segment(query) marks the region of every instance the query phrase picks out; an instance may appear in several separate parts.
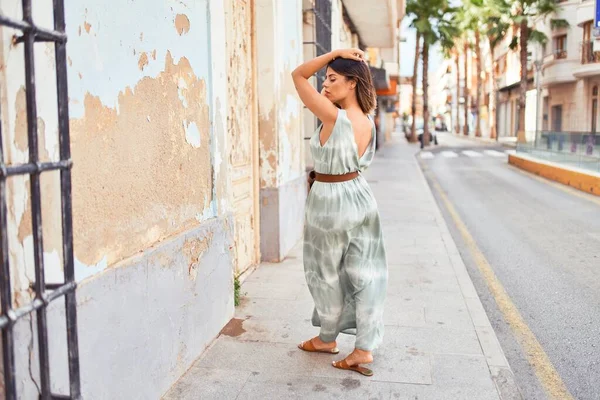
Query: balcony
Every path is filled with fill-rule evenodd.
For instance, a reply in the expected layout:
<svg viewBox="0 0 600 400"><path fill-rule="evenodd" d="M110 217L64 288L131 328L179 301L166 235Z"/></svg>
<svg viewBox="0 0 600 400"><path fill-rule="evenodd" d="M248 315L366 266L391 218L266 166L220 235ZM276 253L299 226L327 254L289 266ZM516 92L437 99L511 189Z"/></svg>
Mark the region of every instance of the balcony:
<svg viewBox="0 0 600 400"><path fill-rule="evenodd" d="M573 71L573 75L577 78L584 78L593 76L600 75L600 51L593 51L593 41L586 41L581 43L581 64Z"/></svg>
<svg viewBox="0 0 600 400"><path fill-rule="evenodd" d="M600 51L593 51L593 41L586 41L581 44L582 64L599 63L600 61Z"/></svg>
<svg viewBox="0 0 600 400"><path fill-rule="evenodd" d="M580 65L580 60L573 57L572 53L570 58L566 50L559 49L543 57L543 73L541 83L544 87L557 84L576 82L576 79L572 71Z"/></svg>

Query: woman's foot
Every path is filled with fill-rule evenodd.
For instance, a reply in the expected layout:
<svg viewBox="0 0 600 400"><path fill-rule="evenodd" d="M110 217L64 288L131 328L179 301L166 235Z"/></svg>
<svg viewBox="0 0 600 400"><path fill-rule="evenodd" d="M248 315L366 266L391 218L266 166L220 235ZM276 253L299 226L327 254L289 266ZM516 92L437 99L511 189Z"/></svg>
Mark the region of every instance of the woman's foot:
<svg viewBox="0 0 600 400"><path fill-rule="evenodd" d="M323 342L318 336L313 338L308 341L300 343L298 347L303 350L311 352L321 352L335 354L339 353L336 342Z"/></svg>
<svg viewBox="0 0 600 400"><path fill-rule="evenodd" d="M335 361L331 364L336 368L355 371L363 375L368 376L373 376L373 371L367 368L360 366L360 364L368 364L373 362L373 357L371 352L358 349L356 349L344 359L339 361Z"/></svg>
<svg viewBox="0 0 600 400"><path fill-rule="evenodd" d="M342 361L346 361L347 364L351 366L362 364L372 363L373 359L372 352L359 349L354 349L354 351L350 354Z"/></svg>

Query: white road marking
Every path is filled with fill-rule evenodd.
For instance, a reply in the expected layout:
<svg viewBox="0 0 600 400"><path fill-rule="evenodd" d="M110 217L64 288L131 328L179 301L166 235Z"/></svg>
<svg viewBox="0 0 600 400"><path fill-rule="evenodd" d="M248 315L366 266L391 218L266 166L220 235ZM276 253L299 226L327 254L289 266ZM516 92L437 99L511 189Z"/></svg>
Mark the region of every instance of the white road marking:
<svg viewBox="0 0 600 400"><path fill-rule="evenodd" d="M430 159L434 158L434 154L430 152L425 151L420 153L420 157L423 159Z"/></svg>
<svg viewBox="0 0 600 400"><path fill-rule="evenodd" d="M467 150L462 151L462 153L468 157L477 158L475 157L480 157L484 156L480 153L475 151Z"/></svg>
<svg viewBox="0 0 600 400"><path fill-rule="evenodd" d="M459 157L457 156L459 155L452 151L442 151L441 153L443 157L450 158L454 158Z"/></svg>
<svg viewBox="0 0 600 400"><path fill-rule="evenodd" d="M494 150L484 150L484 153L491 156L496 157L506 157L506 155L505 153Z"/></svg>
<svg viewBox="0 0 600 400"><path fill-rule="evenodd" d="M512 149L508 150L505 150L505 153L511 155L512 155L516 154L516 150Z"/></svg>

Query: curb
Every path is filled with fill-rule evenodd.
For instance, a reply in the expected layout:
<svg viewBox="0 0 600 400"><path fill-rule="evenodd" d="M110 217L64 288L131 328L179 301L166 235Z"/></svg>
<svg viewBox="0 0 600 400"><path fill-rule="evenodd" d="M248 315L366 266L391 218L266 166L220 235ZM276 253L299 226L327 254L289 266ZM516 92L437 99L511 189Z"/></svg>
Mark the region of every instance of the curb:
<svg viewBox="0 0 600 400"><path fill-rule="evenodd" d="M554 163L519 154L520 155L509 155L508 162L512 165L523 170L545 178L574 188L579 190L596 196L600 196L600 174Z"/></svg>
<svg viewBox="0 0 600 400"><path fill-rule="evenodd" d="M500 145L504 147L511 148L516 148L517 142L512 142L500 140L492 139L488 137L465 136L461 134L457 134L454 132L446 132L456 138L468 140L476 142L488 144L493 145Z"/></svg>
<svg viewBox="0 0 600 400"><path fill-rule="evenodd" d="M522 400L523 398L517 385L515 377L487 315L462 258L445 220L429 183L422 168L422 164L415 156L415 160L423 183L427 188L430 196L435 205L435 218L442 234L442 238L452 265L475 330L489 369L491 377L496 387L500 400Z"/></svg>

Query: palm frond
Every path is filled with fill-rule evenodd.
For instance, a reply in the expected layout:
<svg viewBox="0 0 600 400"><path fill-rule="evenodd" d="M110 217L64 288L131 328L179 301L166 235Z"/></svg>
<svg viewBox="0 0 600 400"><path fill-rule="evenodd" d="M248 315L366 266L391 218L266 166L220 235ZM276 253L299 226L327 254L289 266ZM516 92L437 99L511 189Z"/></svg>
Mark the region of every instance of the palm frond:
<svg viewBox="0 0 600 400"><path fill-rule="evenodd" d="M550 21L550 25L552 30L556 30L565 28L569 28L570 26L569 22L565 19L551 19Z"/></svg>

